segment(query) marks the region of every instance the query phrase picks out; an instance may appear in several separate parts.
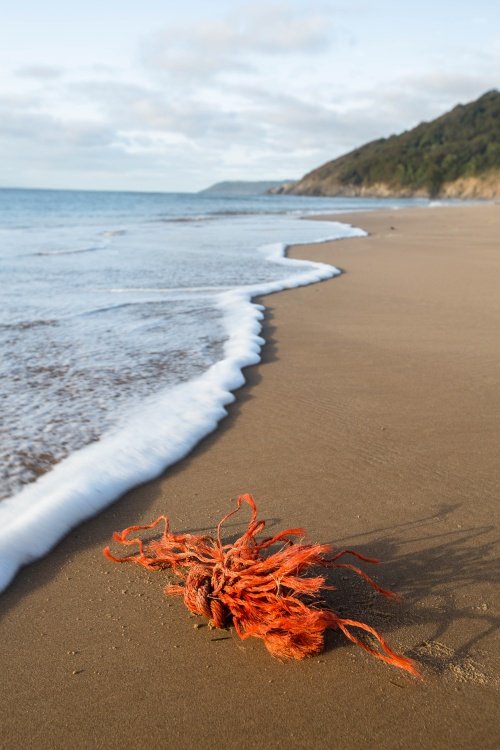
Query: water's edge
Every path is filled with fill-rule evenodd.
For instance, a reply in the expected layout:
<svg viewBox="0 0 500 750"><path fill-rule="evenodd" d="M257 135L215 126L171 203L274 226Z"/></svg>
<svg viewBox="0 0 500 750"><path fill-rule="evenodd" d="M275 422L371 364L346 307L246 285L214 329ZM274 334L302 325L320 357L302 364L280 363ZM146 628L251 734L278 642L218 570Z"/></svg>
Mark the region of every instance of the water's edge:
<svg viewBox="0 0 500 750"><path fill-rule="evenodd" d="M283 290L315 283L341 274L335 266L317 262L286 258L287 244L274 244L261 247L259 251L268 259L286 266L302 267L304 272L259 285L236 288L218 295L217 307L222 311L228 338L224 346L224 357L197 378L178 385L145 401L120 428L110 431L99 441L87 446L65 458L50 471L15 495L0 504L0 592L7 587L21 567L43 556L76 525L100 512L131 488L156 478L168 468L189 454L202 439L217 428L218 423L227 415L226 406L235 400L234 392L245 384L243 368L259 363L261 349L266 341L260 336L265 307L251 300ZM344 235L315 240L319 243L350 237L366 236L366 232L343 223Z"/></svg>

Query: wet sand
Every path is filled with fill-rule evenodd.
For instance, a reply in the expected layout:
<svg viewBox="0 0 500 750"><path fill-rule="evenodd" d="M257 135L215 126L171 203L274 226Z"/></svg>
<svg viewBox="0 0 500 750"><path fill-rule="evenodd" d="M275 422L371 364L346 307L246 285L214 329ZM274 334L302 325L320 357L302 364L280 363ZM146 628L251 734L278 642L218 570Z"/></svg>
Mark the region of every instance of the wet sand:
<svg viewBox="0 0 500 750"><path fill-rule="evenodd" d="M498 417L500 413L500 205L353 214L345 219L370 231L367 238L293 248L289 254L334 263L346 272L339 278L266 298L265 346L262 365L247 369L247 382L219 429L162 478L132 491L104 513L72 532L48 557L21 572L0 600L1 748L119 748L141 744L180 748L479 748L497 748L499 743L499 504ZM353 548L384 561L370 572L379 583L401 593L402 602L385 601L350 576L332 577L339 589L330 599L339 613L361 619L378 629L395 649L415 657L426 677L421 683L369 656L337 633L330 634L322 656L288 665L272 659L259 640L240 641L235 634L200 629L179 600L162 595L166 575L108 562L101 554L113 531L167 513L175 530L209 531L230 507L231 497L252 491L271 532L286 526L305 525L312 540ZM236 517L227 524L230 535L242 528Z"/></svg>

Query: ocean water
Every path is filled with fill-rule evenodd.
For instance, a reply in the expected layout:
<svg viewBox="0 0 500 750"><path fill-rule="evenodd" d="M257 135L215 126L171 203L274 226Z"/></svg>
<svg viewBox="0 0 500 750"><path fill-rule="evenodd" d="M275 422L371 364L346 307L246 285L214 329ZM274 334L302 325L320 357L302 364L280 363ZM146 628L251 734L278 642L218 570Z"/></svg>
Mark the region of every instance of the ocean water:
<svg viewBox="0 0 500 750"><path fill-rule="evenodd" d="M206 194L154 194L0 189L0 256L2 303L0 310L0 374L2 379L0 433L0 590L6 586L20 566L46 553L71 527L105 507L128 488L153 477L188 453L202 437L215 428L244 380L241 368L260 361L262 307L251 302L254 296L325 279L338 273L334 266L285 259L285 245L362 235L361 230L334 222L307 221L307 215L413 204L425 201L307 198L287 196L223 197ZM33 530L36 526L37 548L33 548Z"/></svg>

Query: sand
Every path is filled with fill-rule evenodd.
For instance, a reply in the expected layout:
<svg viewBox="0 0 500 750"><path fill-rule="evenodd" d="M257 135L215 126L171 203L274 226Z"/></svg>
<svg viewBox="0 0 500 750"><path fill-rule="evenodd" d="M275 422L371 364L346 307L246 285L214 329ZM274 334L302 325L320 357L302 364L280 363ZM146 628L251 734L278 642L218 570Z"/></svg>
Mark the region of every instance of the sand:
<svg viewBox="0 0 500 750"><path fill-rule="evenodd" d="M247 383L220 429L162 478L128 493L119 503L73 532L47 558L23 570L1 599L0 645L1 747L74 748L170 747L175 748L495 748L499 746L498 539L498 462L500 265L500 205L359 214L344 218L370 231L370 237L291 249L291 255L336 263L346 274L321 284L268 297L263 363L247 370ZM426 677L421 683L367 655L337 634L330 635L324 655L304 662L283 664L271 658L259 640L241 642L234 634L200 629L179 600L163 597L164 575L106 561L101 553L113 530L168 512L176 529L210 530L240 492L252 492L272 532L284 526L306 525L311 539L354 548L384 560L371 574L403 596L401 603L382 600L349 576L337 576L336 609L364 620L380 630L394 648L417 659ZM239 530L231 520L227 533Z"/></svg>

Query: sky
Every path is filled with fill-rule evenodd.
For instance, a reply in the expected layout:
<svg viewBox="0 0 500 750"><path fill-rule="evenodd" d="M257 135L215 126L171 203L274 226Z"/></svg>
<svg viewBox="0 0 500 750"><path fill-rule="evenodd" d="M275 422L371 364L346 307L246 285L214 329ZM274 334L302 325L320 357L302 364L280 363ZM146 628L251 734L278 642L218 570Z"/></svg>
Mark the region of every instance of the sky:
<svg viewBox="0 0 500 750"><path fill-rule="evenodd" d="M0 0L0 118L0 187L18 187L158 191L198 191L219 180L297 179L308 171L368 141L408 129L500 86L500 4L491 0L455 1L347 0L103 0Z"/></svg>

